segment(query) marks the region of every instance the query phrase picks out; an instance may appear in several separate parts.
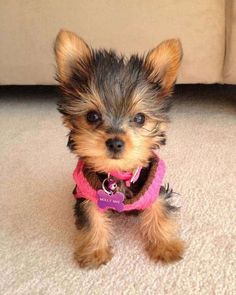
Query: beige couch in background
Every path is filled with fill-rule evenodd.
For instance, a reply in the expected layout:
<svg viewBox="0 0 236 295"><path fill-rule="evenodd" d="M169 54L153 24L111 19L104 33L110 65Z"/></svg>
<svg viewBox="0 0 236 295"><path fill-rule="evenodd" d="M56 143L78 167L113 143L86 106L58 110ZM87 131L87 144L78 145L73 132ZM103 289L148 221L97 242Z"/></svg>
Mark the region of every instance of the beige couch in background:
<svg viewBox="0 0 236 295"><path fill-rule="evenodd" d="M55 84L54 73L53 41L60 28L65 28L76 32L81 36L92 46L97 48L102 47L113 48L128 55L136 52L141 53L146 52L161 41L168 38L180 38L182 42L184 51L184 56L178 83L236 83L236 1L232 0L136 0L96 0L92 1L82 0L63 0L19 1L9 0L0 2L0 85L17 84Z"/></svg>

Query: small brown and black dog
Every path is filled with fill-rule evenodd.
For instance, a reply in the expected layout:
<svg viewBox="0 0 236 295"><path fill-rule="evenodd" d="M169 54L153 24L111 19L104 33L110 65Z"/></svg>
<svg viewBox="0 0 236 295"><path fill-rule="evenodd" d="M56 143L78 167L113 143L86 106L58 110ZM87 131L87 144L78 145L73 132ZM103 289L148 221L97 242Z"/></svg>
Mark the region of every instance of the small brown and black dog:
<svg viewBox="0 0 236 295"><path fill-rule="evenodd" d="M57 66L57 77L63 93L63 97L57 107L62 114L65 126L70 128L68 146L85 164L85 174L88 181L101 188L102 177L112 170L127 171L134 171L138 166L142 166L142 175L135 185L128 188L122 180L118 182L119 189L124 192L125 198L124 203L129 204L137 200L137 194L148 177L152 164L153 150L165 144L168 119L167 113L170 106L170 98L176 79L182 56L182 49L179 40L173 39L165 41L142 57L134 55L127 59L112 51L91 49L82 39L72 32L61 30L58 35L55 44L55 51ZM167 188L161 187L160 195L150 207L140 211L140 228L148 255L153 260L167 263L179 260L182 256L184 248L184 243L178 236L177 224L172 215L172 211L176 208L168 202L173 192ZM77 199L75 207L76 224L78 229L77 248L75 252L75 257L81 267L96 268L112 259L112 227L109 214L110 210L103 212L99 211L95 203L87 199Z"/></svg>

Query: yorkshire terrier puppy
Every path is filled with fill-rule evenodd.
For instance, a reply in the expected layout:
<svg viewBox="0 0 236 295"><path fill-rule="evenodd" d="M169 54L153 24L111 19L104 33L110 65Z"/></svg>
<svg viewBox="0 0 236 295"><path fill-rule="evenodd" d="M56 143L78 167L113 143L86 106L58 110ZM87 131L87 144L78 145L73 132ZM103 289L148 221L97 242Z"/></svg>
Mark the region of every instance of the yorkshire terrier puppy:
<svg viewBox="0 0 236 295"><path fill-rule="evenodd" d="M182 50L179 40L173 39L165 41L144 56L133 55L129 58L118 55L113 51L91 49L82 38L69 31L60 31L55 41L55 53L57 65L57 78L63 93L63 97L58 104L58 109L62 113L64 125L69 129L68 148L79 157L79 162L74 174L77 186L74 191L76 199L75 212L78 235L75 257L81 267L96 268L112 259L112 226L110 218L111 211L126 212L139 212L140 228L147 253L154 262L173 262L179 260L182 256L184 248L184 243L178 236L177 225L172 215L174 208L168 203L173 191L160 185L160 178L164 168L163 164L156 154L156 150L166 143L166 131L169 120L167 114L170 104L170 97L175 83L182 56Z"/></svg>

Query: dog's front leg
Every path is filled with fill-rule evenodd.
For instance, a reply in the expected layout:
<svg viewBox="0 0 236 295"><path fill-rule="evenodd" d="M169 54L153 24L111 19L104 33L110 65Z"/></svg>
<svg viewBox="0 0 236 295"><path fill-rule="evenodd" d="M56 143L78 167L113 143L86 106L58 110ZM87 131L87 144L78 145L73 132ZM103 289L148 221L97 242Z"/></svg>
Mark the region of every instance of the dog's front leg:
<svg viewBox="0 0 236 295"><path fill-rule="evenodd" d="M98 268L100 265L105 264L112 258L112 253L110 244L110 240L112 231L110 220L107 213L99 211L96 204L88 200L78 199L75 208L76 223L78 231L76 242L75 258L81 267L94 268Z"/></svg>
<svg viewBox="0 0 236 295"><path fill-rule="evenodd" d="M166 199L170 197L171 192L165 191L164 187L157 201L149 208L146 208L141 214L141 232L145 242L145 247L151 259L157 262L160 261L165 263L169 263L174 262L182 258L183 253L184 249L184 243L177 235L177 225L170 212L175 207L168 205Z"/></svg>

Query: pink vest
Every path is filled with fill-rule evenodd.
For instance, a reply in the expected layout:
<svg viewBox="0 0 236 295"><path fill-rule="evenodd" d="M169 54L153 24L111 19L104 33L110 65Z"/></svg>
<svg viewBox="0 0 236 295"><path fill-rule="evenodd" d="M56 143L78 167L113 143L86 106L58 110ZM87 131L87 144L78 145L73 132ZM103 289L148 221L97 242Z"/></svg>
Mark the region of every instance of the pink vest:
<svg viewBox="0 0 236 295"><path fill-rule="evenodd" d="M165 170L165 166L164 162L156 156L158 163L153 179L150 185L143 194L138 200L131 204L125 204L123 210L123 211L138 210L143 210L146 208L151 206L157 198L158 198L162 181L164 176ZM73 177L76 184L76 189L75 198L84 198L92 201L93 202L97 203L97 192L88 182L83 173L83 168L84 164L82 160L79 160L73 174ZM99 208L98 209L105 211Z"/></svg>

